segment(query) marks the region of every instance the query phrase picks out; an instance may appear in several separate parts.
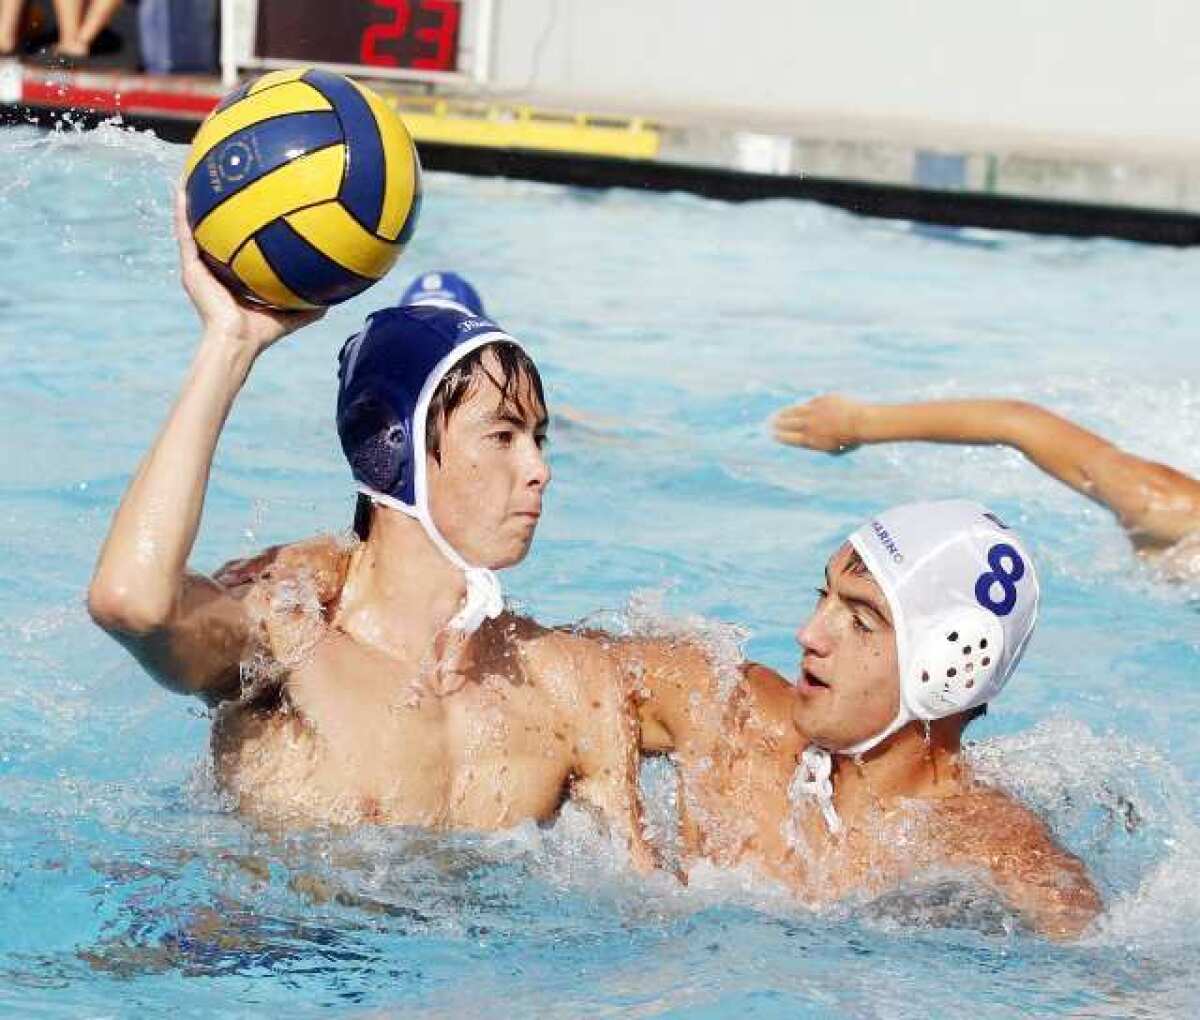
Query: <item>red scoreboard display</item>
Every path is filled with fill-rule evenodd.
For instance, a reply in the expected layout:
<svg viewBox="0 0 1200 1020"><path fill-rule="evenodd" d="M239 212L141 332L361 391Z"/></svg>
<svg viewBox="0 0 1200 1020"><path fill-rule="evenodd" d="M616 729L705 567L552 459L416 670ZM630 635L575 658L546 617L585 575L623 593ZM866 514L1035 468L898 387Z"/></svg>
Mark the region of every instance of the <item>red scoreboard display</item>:
<svg viewBox="0 0 1200 1020"><path fill-rule="evenodd" d="M256 27L255 56L265 60L365 66L382 70L454 74L459 73L459 45L462 16L462 0L303 0L259 0Z"/></svg>

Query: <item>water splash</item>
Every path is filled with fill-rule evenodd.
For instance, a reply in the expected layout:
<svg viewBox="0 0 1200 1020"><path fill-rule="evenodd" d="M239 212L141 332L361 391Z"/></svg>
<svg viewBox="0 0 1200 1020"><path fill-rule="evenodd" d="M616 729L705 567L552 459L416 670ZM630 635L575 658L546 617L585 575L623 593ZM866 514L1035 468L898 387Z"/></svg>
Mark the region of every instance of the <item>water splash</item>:
<svg viewBox="0 0 1200 1020"><path fill-rule="evenodd" d="M1194 920L1200 913L1200 891L1188 879L1200 858L1200 831L1195 822L1186 783L1161 752L1113 732L1098 734L1082 722L1061 717L1043 721L1028 731L971 745L967 755L980 778L1011 793L1043 816L1059 839L1084 859L1104 892L1107 908L1094 937L1100 945L1194 944Z"/></svg>
<svg viewBox="0 0 1200 1020"><path fill-rule="evenodd" d="M590 614L580 623L581 628L595 627L617 637L658 639L692 644L703 650L713 669L720 701L727 702L742 678L742 667L746 661L745 646L751 632L745 627L696 614L678 615L667 610L666 601L670 586L634 591L623 610Z"/></svg>

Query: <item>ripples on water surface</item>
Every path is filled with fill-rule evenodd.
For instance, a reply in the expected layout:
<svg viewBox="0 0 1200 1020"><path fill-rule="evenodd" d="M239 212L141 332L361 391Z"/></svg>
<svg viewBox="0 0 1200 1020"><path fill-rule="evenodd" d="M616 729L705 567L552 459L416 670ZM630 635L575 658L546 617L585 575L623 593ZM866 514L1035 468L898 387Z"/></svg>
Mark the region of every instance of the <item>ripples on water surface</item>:
<svg viewBox="0 0 1200 1020"><path fill-rule="evenodd" d="M563 621L622 607L639 591L669 611L746 624L750 653L794 675L793 633L828 553L859 517L888 502L965 494L987 501L1020 526L1040 554L1045 590L1043 625L1017 678L978 730L980 766L1035 805L1091 867L1111 905L1098 931L1080 946L1050 946L1018 932L994 905L954 883L903 890L857 913L806 914L744 876L701 872L689 890L626 876L580 814L497 837L449 839L383 831L271 838L221 810L203 774L207 721L195 707L158 689L87 621L80 602L95 552L127 477L161 421L197 337L192 314L175 282L169 187L184 150L109 127L57 138L18 128L0 133L0 881L0 1011L69 1016L173 1010L216 1016L279 1012L590 1015L622 1010L685 1015L1009 1016L1016 1012L1116 1016L1196 1015L1200 958L1197 805L1200 772L1197 591L1161 585L1138 565L1110 517L1041 477L1014 454L985 449L875 448L835 460L772 446L763 421L778 406L833 388L883 400L990 393L1042 400L1134 449L1200 475L1198 252L1003 235L969 246L794 201L731 206L683 196L602 193L431 173L422 228L395 278L264 357L236 409L220 449L196 560L200 565L347 522L353 501L332 425L335 352L363 315L422 268L456 266L478 282L493 314L530 343L556 400L619 424L615 431L564 426L553 437L556 480L533 557L509 577L509 592L544 620ZM645 774L654 815L669 816L670 774L657 764Z"/></svg>

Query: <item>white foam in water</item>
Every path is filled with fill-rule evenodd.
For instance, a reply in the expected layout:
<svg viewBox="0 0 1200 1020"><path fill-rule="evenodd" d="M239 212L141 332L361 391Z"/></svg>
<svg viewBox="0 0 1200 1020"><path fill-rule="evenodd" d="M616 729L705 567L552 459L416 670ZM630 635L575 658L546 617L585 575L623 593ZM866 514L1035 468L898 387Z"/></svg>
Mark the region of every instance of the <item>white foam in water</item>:
<svg viewBox="0 0 1200 1020"><path fill-rule="evenodd" d="M684 918L704 909L723 906L749 907L780 916L794 916L803 909L788 891L749 867L720 868L704 860L689 862L687 886L665 871L645 876L634 875L628 867L628 854L622 842L607 831L590 810L568 802L552 825L544 826L528 823L488 838L486 844L499 858L521 859L532 877L573 893L597 898L620 910L627 919ZM648 835L658 844L664 830L673 830L676 822L674 781L662 778L647 780L642 776L647 797ZM669 868L679 865L679 859L669 848L664 861ZM653 764L645 771L656 772Z"/></svg>
<svg viewBox="0 0 1200 1020"><path fill-rule="evenodd" d="M1062 840L1087 861L1105 894L1106 910L1093 938L1101 944L1171 945L1193 941L1195 920L1200 913L1200 889L1193 880L1200 857L1200 830L1194 822L1183 779L1158 751L1112 732L1097 734L1081 722L1057 717L1016 735L986 741L969 747L969 758L979 777L1008 791L1040 813Z"/></svg>
<svg viewBox="0 0 1200 1020"><path fill-rule="evenodd" d="M740 667L746 660L745 647L748 631L743 627L694 614L681 616L668 613L665 605L669 587L636 591L632 593L625 609L617 613L592 614L583 621L583 626L598 626L617 636L687 641L702 648L711 663L718 685L718 696L726 702L741 679Z"/></svg>

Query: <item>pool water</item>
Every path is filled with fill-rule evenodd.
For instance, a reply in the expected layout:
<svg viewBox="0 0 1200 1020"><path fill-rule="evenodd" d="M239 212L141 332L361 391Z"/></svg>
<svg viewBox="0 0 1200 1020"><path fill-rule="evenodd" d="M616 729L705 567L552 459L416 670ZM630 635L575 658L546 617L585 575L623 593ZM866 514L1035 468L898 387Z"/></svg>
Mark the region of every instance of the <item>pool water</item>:
<svg viewBox="0 0 1200 1020"><path fill-rule="evenodd" d="M554 826L452 838L368 828L352 834L260 832L223 808L205 767L208 720L199 706L160 690L88 620L81 601L96 551L128 477L161 422L197 339L196 320L176 282L169 193L184 150L110 125L90 133L0 132L0 1004L12 1016L481 1015L871 1016L1184 1016L1200 1011L1199 744L1200 591L1139 565L1111 517L1039 475L1012 452L918 446L873 448L835 459L773 445L764 422L777 407L833 389L882 400L993 393L1042 401L1138 451L1200 475L1200 313L1195 302L1200 252L1008 235L936 235L788 200L729 206L688 196L601 192L430 173L421 229L393 278L264 356L234 411L219 451L194 562L205 568L262 546L348 525L353 499L333 428L335 352L368 310L394 299L417 270L455 267L478 284L493 315L529 343L545 374L550 400L589 417L552 430L554 483L533 555L507 577L510 596L546 622L646 614L740 624L748 654L795 675L794 628L809 610L825 559L859 518L890 502L963 495L986 501L1022 530L1041 560L1043 621L1022 668L989 717L974 725L979 768L1029 801L1094 872L1109 909L1083 943L1058 947L1027 935L975 888L949 879L821 913L807 912L748 874L699 869L690 888L627 874L584 814L568 809ZM655 825L670 829L672 775L660 761L643 772Z"/></svg>

